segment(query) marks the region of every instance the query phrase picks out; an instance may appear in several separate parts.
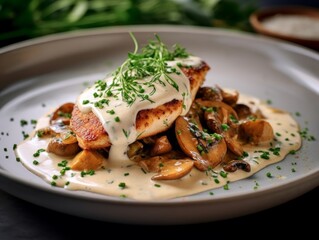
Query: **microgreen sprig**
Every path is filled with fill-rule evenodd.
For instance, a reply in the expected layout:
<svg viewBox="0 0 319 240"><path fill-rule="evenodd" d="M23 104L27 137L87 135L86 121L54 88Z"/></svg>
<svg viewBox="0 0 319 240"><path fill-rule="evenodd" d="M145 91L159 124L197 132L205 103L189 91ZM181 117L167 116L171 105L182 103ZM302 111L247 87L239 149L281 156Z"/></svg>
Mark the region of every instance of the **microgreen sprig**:
<svg viewBox="0 0 319 240"><path fill-rule="evenodd" d="M135 46L134 52L128 54L128 58L124 62L112 75L112 82L107 85L102 81L97 82L95 87L97 91L104 91L104 97L110 97L110 92L112 97L121 98L130 105L131 105L138 99L142 101L145 100L153 102L150 97L156 92L156 84L160 84L164 86L168 84L175 88L179 92L179 87L169 74L181 74L177 68L167 65L167 61L171 61L177 58L187 58L189 55L184 48L177 45L174 45L172 50L170 51L167 47L161 40L159 36L155 34L156 41L151 41L138 53L139 45L134 35L131 32L130 34Z"/></svg>

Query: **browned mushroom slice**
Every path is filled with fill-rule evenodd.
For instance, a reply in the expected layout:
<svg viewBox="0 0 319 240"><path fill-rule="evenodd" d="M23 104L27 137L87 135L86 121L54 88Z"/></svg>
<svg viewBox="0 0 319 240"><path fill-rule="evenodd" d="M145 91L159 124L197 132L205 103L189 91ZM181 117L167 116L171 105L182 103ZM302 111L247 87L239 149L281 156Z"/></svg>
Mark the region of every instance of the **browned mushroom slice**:
<svg viewBox="0 0 319 240"><path fill-rule="evenodd" d="M251 170L250 164L243 160L234 160L230 161L223 166L223 169L228 172L234 172L240 169L246 172L250 172Z"/></svg>
<svg viewBox="0 0 319 240"><path fill-rule="evenodd" d="M221 115L219 119L223 120L227 117L227 118L230 117L232 121L238 121L238 117L236 111L230 106L223 102L213 101L208 101L200 99L196 99L196 103L201 106L207 108L205 109L210 108L214 111ZM224 109L224 113L220 111L223 109ZM224 116L226 114L227 112L227 116ZM224 121L223 123L225 123Z"/></svg>
<svg viewBox="0 0 319 240"><path fill-rule="evenodd" d="M226 134L225 133L224 138L225 139L228 149L232 152L237 156L242 156L244 152L242 147L240 143L239 143L235 137L230 137Z"/></svg>
<svg viewBox="0 0 319 240"><path fill-rule="evenodd" d="M222 101L223 99L221 89L218 87L201 87L198 91L196 97L196 98L200 98L204 100L215 101Z"/></svg>
<svg viewBox="0 0 319 240"><path fill-rule="evenodd" d="M274 134L272 126L266 121L264 120L257 120L253 121L248 121L241 124L240 123L239 130L239 138L244 141L254 144L254 145L265 144L273 140L274 138Z"/></svg>
<svg viewBox="0 0 319 240"><path fill-rule="evenodd" d="M154 144L150 152L150 155L152 156L161 155L170 152L172 150L172 146L167 137L167 136L164 135L156 139Z"/></svg>
<svg viewBox="0 0 319 240"><path fill-rule="evenodd" d="M62 105L57 109L55 110L50 119L50 123L52 124L53 122L58 120L62 121L65 125L69 125L72 112L74 107L74 103L66 103Z"/></svg>
<svg viewBox="0 0 319 240"><path fill-rule="evenodd" d="M206 111L204 115L204 118L207 126L210 131L220 134L222 133L221 121L218 117L216 113L217 112L208 112Z"/></svg>
<svg viewBox="0 0 319 240"><path fill-rule="evenodd" d="M56 133L60 133L70 130L69 125L65 124L63 120L61 119L57 119L59 120L52 121L51 125L50 126L51 130L55 132Z"/></svg>
<svg viewBox="0 0 319 240"><path fill-rule="evenodd" d="M155 172L159 173L152 177L153 180L171 180L178 179L184 176L190 172L194 164L194 161L190 159L186 158L182 159L170 159L166 157L160 156L156 156L148 159L143 160L138 163L145 171L150 172Z"/></svg>
<svg viewBox="0 0 319 240"><path fill-rule="evenodd" d="M236 91L232 92L234 93L227 92L221 89L221 93L223 100L223 102L231 106L234 106L237 102L239 97L239 93Z"/></svg>
<svg viewBox="0 0 319 240"><path fill-rule="evenodd" d="M56 135L56 131L55 133L50 127L47 127L39 129L35 132L35 136L40 137L38 138L53 137Z"/></svg>
<svg viewBox="0 0 319 240"><path fill-rule="evenodd" d="M159 173L152 177L152 180L174 180L179 179L183 177L189 173L192 169L195 162L189 159L180 159L178 160L169 160L164 162L160 167Z"/></svg>
<svg viewBox="0 0 319 240"><path fill-rule="evenodd" d="M80 151L80 147L79 147L77 142L68 144L69 143L64 143L63 139L60 137L56 137L52 138L47 147L47 152L56 154L56 155L64 157L71 157L75 155Z"/></svg>
<svg viewBox="0 0 319 240"><path fill-rule="evenodd" d="M223 159L226 153L227 149L226 143L223 138L219 134L217 139L201 131L201 127L200 123L196 124L190 122L188 118L182 117L177 117L175 124L175 129L176 135L179 145L185 154L195 160L195 165L199 170L206 171L209 167L213 168L217 166Z"/></svg>
<svg viewBox="0 0 319 240"><path fill-rule="evenodd" d="M236 112L238 116L238 117L240 120L250 118L248 117L256 118L256 115L252 113L252 112L249 106L248 106L244 104L236 104L234 107L234 109Z"/></svg>
<svg viewBox="0 0 319 240"><path fill-rule="evenodd" d="M70 165L71 169L74 170L82 171L85 170L95 170L99 169L102 165L104 160L105 160L102 155L95 151L85 150L83 150L75 156Z"/></svg>

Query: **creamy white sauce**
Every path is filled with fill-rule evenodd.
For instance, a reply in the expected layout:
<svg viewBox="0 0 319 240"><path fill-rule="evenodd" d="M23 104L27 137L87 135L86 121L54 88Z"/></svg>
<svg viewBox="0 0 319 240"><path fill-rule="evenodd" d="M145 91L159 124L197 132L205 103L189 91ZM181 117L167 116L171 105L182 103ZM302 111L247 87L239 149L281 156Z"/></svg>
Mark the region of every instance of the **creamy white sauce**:
<svg viewBox="0 0 319 240"><path fill-rule="evenodd" d="M188 78L186 77L178 66L180 62L184 66L196 66L201 63L201 59L195 56L191 56L185 59L177 59L174 61L168 61L167 65L176 68L180 74L173 73L168 75L177 83L179 89L177 91L174 87L167 83L162 75L161 80L166 84L164 85L157 83L155 92L152 95L153 88L144 88L145 92L143 93L150 96L151 101L138 99L131 105L122 100L120 95L108 97L109 103L103 105L103 108L97 107L94 103L106 98L105 95L95 97L96 93L98 92L95 85L85 90L77 99L77 104L80 110L87 113L91 111L98 117L109 137L112 146L110 150L109 157L110 161L128 160L126 153L129 144L135 141L140 133L136 131L135 122L137 114L140 110L155 108L174 99L182 101L185 107L183 109L181 115L183 115L187 113L192 103L192 100L190 96L190 83ZM113 75L103 80L109 86L113 81ZM144 79L138 80L139 85L143 86L143 83L151 79ZM83 104L83 102L88 102L90 103Z"/></svg>
<svg viewBox="0 0 319 240"><path fill-rule="evenodd" d="M292 150L298 150L301 145L301 140L298 125L289 113L277 111L268 106L261 103L258 99L240 94L239 103L244 103L255 109L260 109L262 113L273 128L274 132L278 133L272 147L281 147L280 155L276 156L270 152L270 160L260 158L261 153L255 151L269 151L270 145L262 146L256 146L246 145L242 148L250 154L245 160L251 165L251 172L248 173L241 170L228 174L226 179L218 175L219 183L215 183L215 177L199 171L195 168L186 176L178 180L170 180L154 181L150 179L156 173L144 173L138 165L131 161L122 160L119 164L114 161L106 160L102 169L96 171L94 175L81 177L81 172L72 170L66 171L65 175L61 176L60 171L62 167L57 166L64 158L43 151L36 160L40 163L36 165L33 164L34 159L33 154L40 148L46 149L49 140L42 140L36 137L30 138L25 141L18 146L16 152L22 162L28 169L48 182L55 181L57 186L63 187L69 190L81 190L119 197L123 196L134 199L143 200L149 200L168 199L195 194L204 191L224 186L228 181L231 182L246 178L254 174L268 165L281 161ZM41 128L49 124L48 118L43 118L37 128ZM125 182L126 186L123 190L118 186L121 182ZM218 173L222 168L218 167L213 170ZM57 180L52 179L54 175L58 176Z"/></svg>
<svg viewBox="0 0 319 240"><path fill-rule="evenodd" d="M279 14L272 17L266 18L262 23L265 27L270 30L278 33L292 36L301 38L314 39L319 39L319 19L317 18L303 16L291 15L283 15Z"/></svg>

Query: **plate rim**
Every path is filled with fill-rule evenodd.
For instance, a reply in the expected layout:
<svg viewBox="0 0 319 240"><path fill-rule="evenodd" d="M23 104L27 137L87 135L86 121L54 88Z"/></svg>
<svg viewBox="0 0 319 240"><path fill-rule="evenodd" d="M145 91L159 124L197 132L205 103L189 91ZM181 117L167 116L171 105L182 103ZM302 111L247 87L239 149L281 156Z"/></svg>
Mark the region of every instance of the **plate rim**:
<svg viewBox="0 0 319 240"><path fill-rule="evenodd" d="M22 48L50 42L82 37L89 36L109 34L136 32L137 33L147 32L149 33L153 32L188 33L198 33L212 35L218 35L242 38L253 40L263 41L268 44L280 46L294 52L305 54L319 60L319 53L312 49L290 42L248 32L240 32L236 30L198 26L176 25L162 25L131 25L115 26L95 28L76 30L51 34L11 44L0 48L0 55L8 52L17 50Z"/></svg>
<svg viewBox="0 0 319 240"><path fill-rule="evenodd" d="M36 45L41 44L45 44L51 42L83 37L133 32L140 33L165 32L170 33L201 34L214 35L226 37L245 39L251 41L257 41L276 46L289 52L293 52L301 55L305 55L319 62L319 54L313 50L294 44L288 42L254 34L221 29L217 29L206 27L189 26L167 25L132 25L130 26L116 26L91 29L79 30L54 34L28 40L0 48L0 59L3 54ZM279 191L294 185L313 178L319 177L319 169L314 169L303 175L284 182L278 183L274 186L270 186L246 193L230 193L225 196L204 196L199 199L184 199L188 196L179 198L166 200L146 200L124 199L110 196L100 195L84 195L76 194L72 191L58 191L50 186L40 185L33 182L27 182L13 176L7 171L0 168L0 177L4 177L22 185L46 192L83 200L121 204L152 206L157 205L175 205L214 202L238 199L245 199L250 197L263 195L269 192ZM11 84L6 88L10 88Z"/></svg>

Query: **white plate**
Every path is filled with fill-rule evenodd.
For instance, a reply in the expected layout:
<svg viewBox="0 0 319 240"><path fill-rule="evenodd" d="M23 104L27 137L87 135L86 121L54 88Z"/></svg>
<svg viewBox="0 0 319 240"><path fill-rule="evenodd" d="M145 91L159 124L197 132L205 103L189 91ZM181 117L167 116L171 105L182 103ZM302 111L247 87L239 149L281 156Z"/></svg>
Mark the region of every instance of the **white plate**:
<svg viewBox="0 0 319 240"><path fill-rule="evenodd" d="M212 68L207 78L206 85L218 84L223 87L234 88L244 93L256 96L266 100L270 99L275 107L285 109L293 113L300 112L301 116L296 117L302 128L308 127L314 137L319 138L318 112L319 94L319 55L311 51L281 42L244 34L201 28L165 26L134 26L130 27L111 28L55 35L25 42L0 49L0 134L0 187L9 193L38 205L66 213L95 219L126 223L161 224L195 223L230 218L251 213L277 205L299 196L319 185L319 155L318 140L313 142L305 141L302 150L295 155L291 155L282 162L268 167L250 178L230 184L230 190L219 189L214 191L213 196L206 192L192 196L166 201L136 201L105 196L84 192L69 191L51 186L25 169L20 163L16 162L12 146L22 140L22 131L28 132L32 130L32 125L20 127L20 119L36 119L51 109L67 101L74 101L79 92L84 88L83 83L92 82L104 76L118 65L126 56L127 52L133 50L133 44L127 32L132 31L140 42L144 42L153 37L153 33L157 32L165 43L170 44L179 43L187 48L190 52L203 58ZM270 179L265 176L269 171L276 177ZM255 180L260 184L258 190L254 190ZM292 168L296 168L296 172L292 172ZM275 166L281 166L280 171Z"/></svg>

